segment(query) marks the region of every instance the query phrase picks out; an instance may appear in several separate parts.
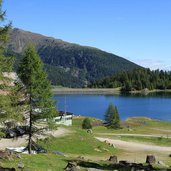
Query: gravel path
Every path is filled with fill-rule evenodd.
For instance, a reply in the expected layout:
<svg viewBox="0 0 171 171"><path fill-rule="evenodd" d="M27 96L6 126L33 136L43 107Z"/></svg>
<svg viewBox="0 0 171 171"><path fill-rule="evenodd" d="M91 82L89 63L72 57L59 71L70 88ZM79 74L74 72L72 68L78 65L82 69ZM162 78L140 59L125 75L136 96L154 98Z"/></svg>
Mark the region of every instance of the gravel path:
<svg viewBox="0 0 171 171"><path fill-rule="evenodd" d="M108 141L110 143L115 145L116 147L127 150L128 151L149 151L164 152L170 154L171 152L171 147L164 146L160 146L148 144L146 144L135 142L129 142L121 140L116 140L108 138L95 137L99 140L103 142L106 141Z"/></svg>
<svg viewBox="0 0 171 171"><path fill-rule="evenodd" d="M171 138L171 136L167 135L159 134L153 135L155 134L135 134L121 133L117 134L113 133L97 133L97 135L106 135L113 136L111 135L116 136L129 136L144 137L155 137L159 138L157 137L167 138Z"/></svg>

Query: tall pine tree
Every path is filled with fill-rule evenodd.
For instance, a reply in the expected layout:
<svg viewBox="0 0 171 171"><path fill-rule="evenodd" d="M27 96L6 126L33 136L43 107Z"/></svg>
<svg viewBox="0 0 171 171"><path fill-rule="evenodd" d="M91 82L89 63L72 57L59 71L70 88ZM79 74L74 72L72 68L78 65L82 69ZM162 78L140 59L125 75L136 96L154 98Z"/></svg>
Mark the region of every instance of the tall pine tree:
<svg viewBox="0 0 171 171"><path fill-rule="evenodd" d="M50 83L47 78L47 75L43 69L43 64L35 49L33 45L29 44L25 50L25 54L23 60L22 60L18 70L19 76L25 87L25 104L27 104L27 109L29 125L29 134L28 149L29 153L31 153L32 139L32 137L34 134L33 126L38 119L44 118L49 119L53 117L56 113L54 102L51 98L52 96Z"/></svg>

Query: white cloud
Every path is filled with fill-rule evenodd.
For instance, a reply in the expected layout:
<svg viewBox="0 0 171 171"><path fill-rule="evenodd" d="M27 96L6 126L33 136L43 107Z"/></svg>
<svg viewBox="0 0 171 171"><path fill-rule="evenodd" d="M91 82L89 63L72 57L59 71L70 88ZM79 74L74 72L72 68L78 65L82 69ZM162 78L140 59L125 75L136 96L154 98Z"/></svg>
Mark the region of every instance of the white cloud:
<svg viewBox="0 0 171 171"><path fill-rule="evenodd" d="M158 60L150 59L138 59L134 61L136 63L144 67L149 68L152 70L158 69L167 70L171 70L171 62L169 61L165 62L167 61Z"/></svg>

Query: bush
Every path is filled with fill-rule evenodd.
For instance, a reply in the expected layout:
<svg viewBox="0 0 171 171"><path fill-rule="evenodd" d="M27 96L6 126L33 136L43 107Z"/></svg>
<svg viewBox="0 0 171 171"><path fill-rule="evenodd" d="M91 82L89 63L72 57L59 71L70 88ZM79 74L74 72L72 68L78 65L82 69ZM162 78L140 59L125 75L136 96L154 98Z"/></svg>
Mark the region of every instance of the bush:
<svg viewBox="0 0 171 171"><path fill-rule="evenodd" d="M89 118L85 118L83 121L82 126L83 129L91 129L92 127L92 126L91 122Z"/></svg>

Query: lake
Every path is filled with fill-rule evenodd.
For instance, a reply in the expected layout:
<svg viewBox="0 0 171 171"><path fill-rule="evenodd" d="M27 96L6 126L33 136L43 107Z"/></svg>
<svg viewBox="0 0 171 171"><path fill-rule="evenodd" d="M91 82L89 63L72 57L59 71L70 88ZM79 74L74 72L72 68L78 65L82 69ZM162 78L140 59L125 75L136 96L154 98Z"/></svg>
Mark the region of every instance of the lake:
<svg viewBox="0 0 171 171"><path fill-rule="evenodd" d="M112 103L117 106L121 119L124 120L128 118L128 117L141 116L147 117L160 120L171 121L171 94L154 94L146 96L136 95L133 96L129 95L76 95L55 95L54 98L57 102L57 106L58 110L65 110L65 106L66 106L66 110L73 113L74 115L78 115L95 117L100 119L104 119L104 114L109 104Z"/></svg>

